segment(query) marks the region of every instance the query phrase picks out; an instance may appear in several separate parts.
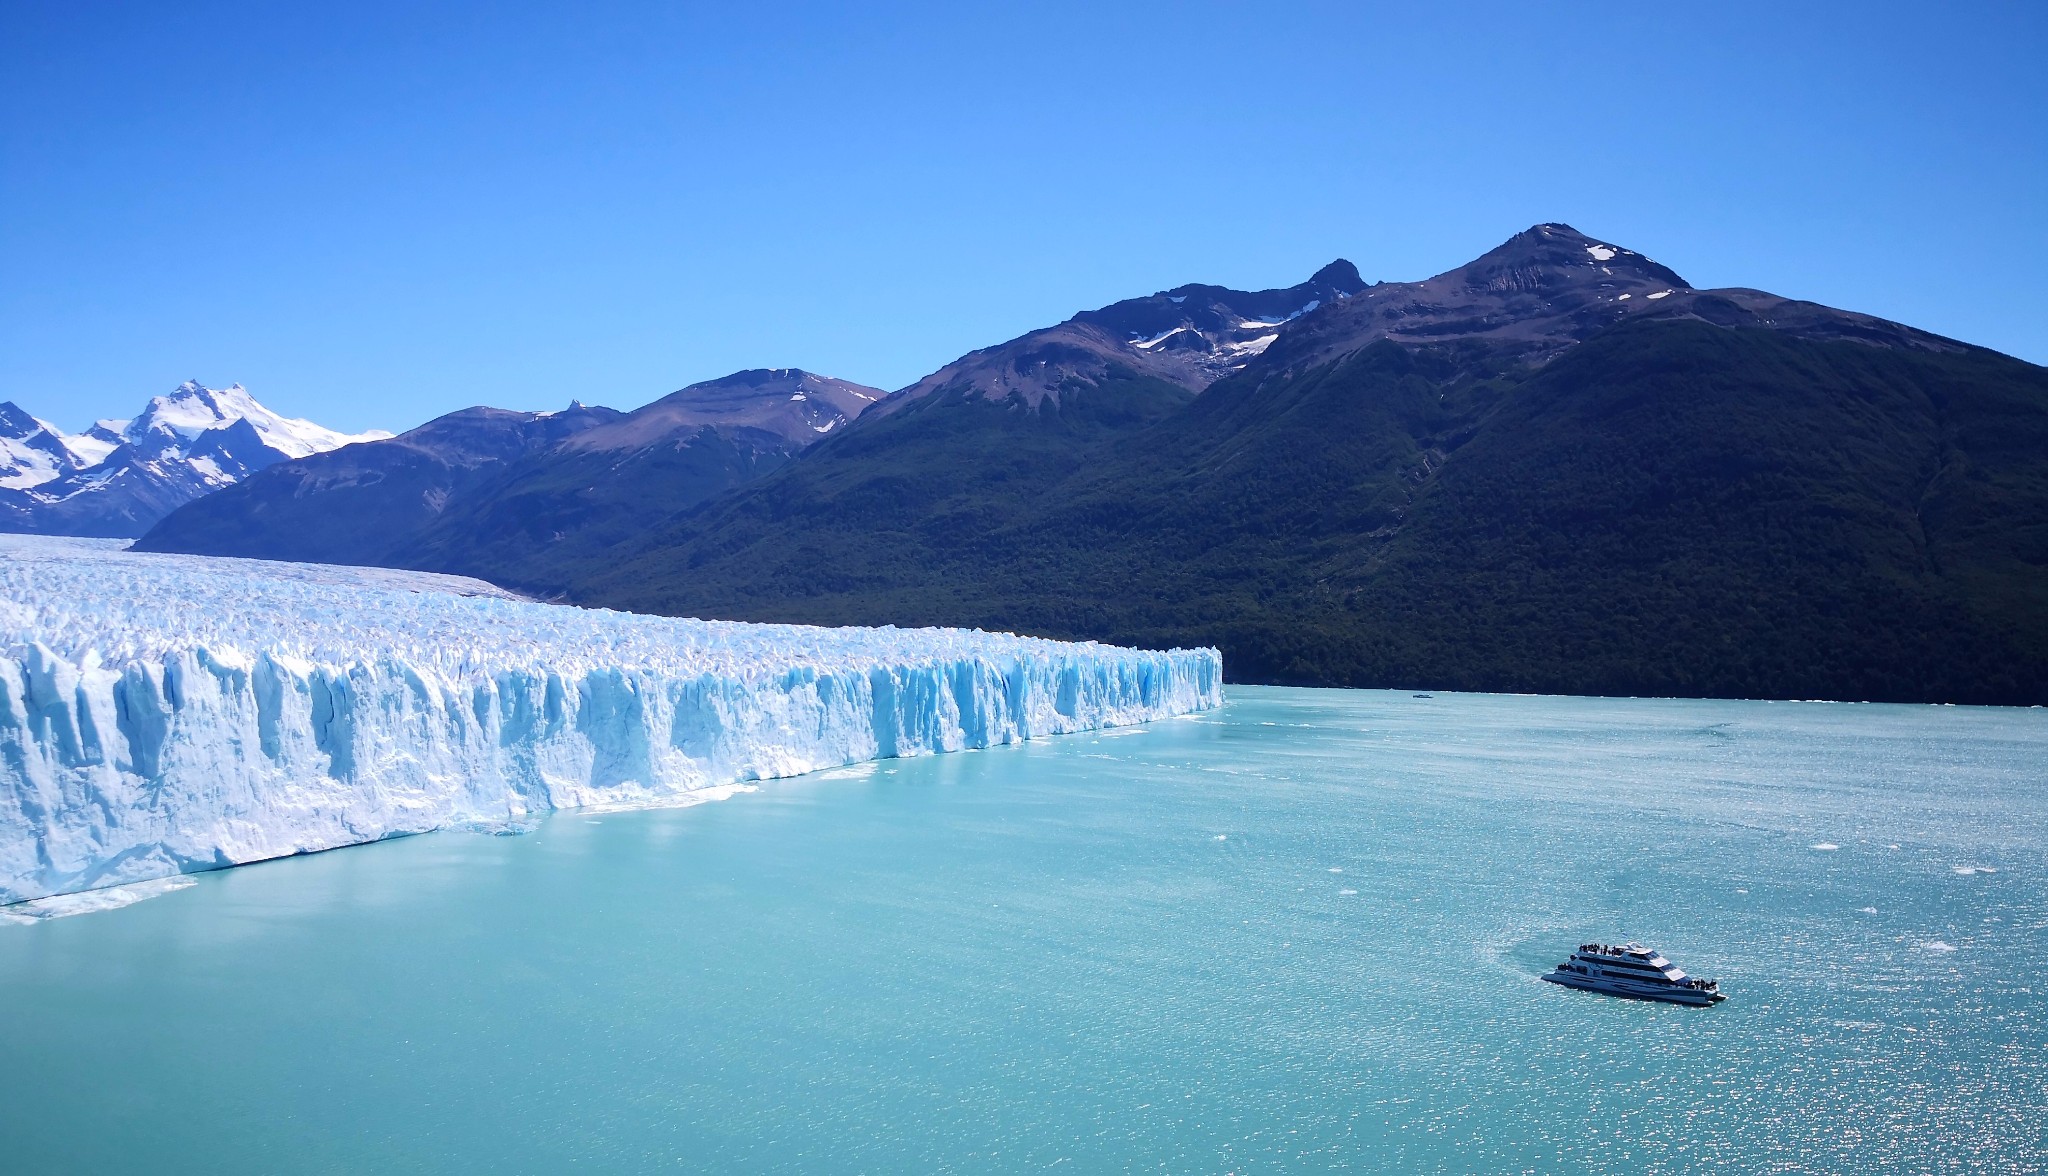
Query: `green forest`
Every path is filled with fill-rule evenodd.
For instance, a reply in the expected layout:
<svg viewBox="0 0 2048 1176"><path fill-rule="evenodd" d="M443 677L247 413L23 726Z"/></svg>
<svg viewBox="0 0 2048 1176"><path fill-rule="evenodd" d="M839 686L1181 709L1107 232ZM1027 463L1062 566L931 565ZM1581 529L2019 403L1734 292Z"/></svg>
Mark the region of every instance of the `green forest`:
<svg viewBox="0 0 2048 1176"><path fill-rule="evenodd" d="M1376 345L1314 370L1245 372L1198 395L1134 375L1070 387L1036 407L943 392L825 443L754 483L576 560L506 577L584 603L685 615L830 624L951 624L1147 645L1217 645L1236 682L1576 693L2048 703L2048 371L1988 351L1919 352L1678 320L1619 324L1534 372L1493 369L1482 351Z"/></svg>

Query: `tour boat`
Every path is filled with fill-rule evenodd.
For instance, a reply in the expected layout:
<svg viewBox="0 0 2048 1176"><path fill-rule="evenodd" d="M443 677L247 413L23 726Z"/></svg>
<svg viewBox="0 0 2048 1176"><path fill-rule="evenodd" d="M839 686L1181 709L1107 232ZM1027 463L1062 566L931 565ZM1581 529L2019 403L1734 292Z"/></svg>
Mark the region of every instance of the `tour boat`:
<svg viewBox="0 0 2048 1176"><path fill-rule="evenodd" d="M1715 981L1691 978L1654 950L1634 942L1624 945L1582 944L1567 961L1540 979L1568 987L1637 999L1703 1006L1726 1000Z"/></svg>

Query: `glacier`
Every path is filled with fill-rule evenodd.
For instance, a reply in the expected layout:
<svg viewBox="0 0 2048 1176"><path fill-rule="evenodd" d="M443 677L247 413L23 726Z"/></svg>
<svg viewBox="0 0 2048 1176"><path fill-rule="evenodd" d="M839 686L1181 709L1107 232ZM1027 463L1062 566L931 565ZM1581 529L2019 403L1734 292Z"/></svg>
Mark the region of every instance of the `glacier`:
<svg viewBox="0 0 2048 1176"><path fill-rule="evenodd" d="M955 629L827 628L663 618L534 602L464 578L379 569L127 552L120 542L4 535L0 548L0 904L11 904L451 827L506 829L558 808L666 806L727 795L750 782L876 759L995 746L1040 736L1140 723L1219 705L1222 659L1215 649L1147 651Z"/></svg>

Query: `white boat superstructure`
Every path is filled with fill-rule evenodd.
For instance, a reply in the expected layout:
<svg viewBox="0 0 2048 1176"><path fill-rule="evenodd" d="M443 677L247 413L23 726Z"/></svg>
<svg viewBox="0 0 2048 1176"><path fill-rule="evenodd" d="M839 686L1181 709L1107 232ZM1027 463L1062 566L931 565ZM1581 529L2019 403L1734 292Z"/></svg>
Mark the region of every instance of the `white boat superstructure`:
<svg viewBox="0 0 2048 1176"><path fill-rule="evenodd" d="M1559 985L1639 999L1703 1006L1726 1000L1715 981L1689 977L1656 950L1633 942L1623 945L1581 944L1568 961L1540 978Z"/></svg>

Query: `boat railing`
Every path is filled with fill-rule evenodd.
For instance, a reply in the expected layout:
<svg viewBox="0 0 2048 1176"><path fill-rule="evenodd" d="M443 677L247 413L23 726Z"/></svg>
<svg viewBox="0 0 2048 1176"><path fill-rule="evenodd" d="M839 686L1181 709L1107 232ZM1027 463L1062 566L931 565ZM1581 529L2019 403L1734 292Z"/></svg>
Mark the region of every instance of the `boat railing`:
<svg viewBox="0 0 2048 1176"><path fill-rule="evenodd" d="M1641 944L1632 942L1624 945L1609 945L1597 943L1580 944L1577 950L1581 953L1614 956L1639 956L1647 958L1658 956L1657 953Z"/></svg>

